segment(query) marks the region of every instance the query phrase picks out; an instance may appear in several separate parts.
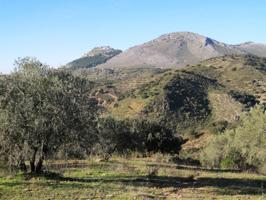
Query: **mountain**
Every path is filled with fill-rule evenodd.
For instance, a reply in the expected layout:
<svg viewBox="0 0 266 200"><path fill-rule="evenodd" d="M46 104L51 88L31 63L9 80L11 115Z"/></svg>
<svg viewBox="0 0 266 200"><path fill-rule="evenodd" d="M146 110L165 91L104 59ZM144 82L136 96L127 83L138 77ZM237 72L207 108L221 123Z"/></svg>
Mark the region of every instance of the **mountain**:
<svg viewBox="0 0 266 200"><path fill-rule="evenodd" d="M219 42L208 37L203 36L195 33L189 32L177 32L163 35L153 40L148 42L141 45L135 46L116 56L109 60L105 63L98 66L98 67L103 68L122 68L147 67L170 68L183 67L189 64L194 64L198 62L209 58L235 54L249 54L249 53L264 57L266 57L266 46L261 44L250 43L246 43L238 45L231 45Z"/></svg>
<svg viewBox="0 0 266 200"><path fill-rule="evenodd" d="M93 49L87 53L85 53L82 57L71 62L66 65L67 68L75 69L84 68L91 68L103 63L107 62L106 61L119 54L123 51L115 49L114 49L108 46L104 46L100 47L97 47Z"/></svg>
<svg viewBox="0 0 266 200"><path fill-rule="evenodd" d="M247 42L242 44L236 45L235 46L235 47L249 54L253 54L261 57L266 57L266 45L264 44L257 43L251 42Z"/></svg>

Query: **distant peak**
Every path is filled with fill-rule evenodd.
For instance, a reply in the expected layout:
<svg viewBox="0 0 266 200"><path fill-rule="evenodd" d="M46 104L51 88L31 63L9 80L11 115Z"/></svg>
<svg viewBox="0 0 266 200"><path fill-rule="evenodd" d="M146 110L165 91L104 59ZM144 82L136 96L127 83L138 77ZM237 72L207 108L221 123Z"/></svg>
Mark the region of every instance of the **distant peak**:
<svg viewBox="0 0 266 200"><path fill-rule="evenodd" d="M96 47L92 49L92 51L103 50L104 51L114 49L112 47L108 46L98 46L100 47Z"/></svg>
<svg viewBox="0 0 266 200"><path fill-rule="evenodd" d="M73 62L68 63L67 66L69 68L75 69L86 68L92 68L97 66L106 62L113 57L121 53L123 51L112 48L109 46L100 46L94 48L88 52L84 54L83 55L82 57L72 61Z"/></svg>
<svg viewBox="0 0 266 200"><path fill-rule="evenodd" d="M88 52L84 54L83 53L83 57L90 57L94 56L98 54L109 54L115 52L119 52L119 53L123 51L119 50L113 48L109 46L98 46L100 47L96 47L91 50Z"/></svg>
<svg viewBox="0 0 266 200"><path fill-rule="evenodd" d="M256 43L252 41L248 41L243 43L239 44L241 45L245 45L254 44Z"/></svg>
<svg viewBox="0 0 266 200"><path fill-rule="evenodd" d="M190 35L199 36L199 34L197 33L186 31L183 31L179 32L174 32L166 34L163 35L178 35L189 36Z"/></svg>
<svg viewBox="0 0 266 200"><path fill-rule="evenodd" d="M183 31L185 32L174 32L161 35L160 37L170 37L173 36L171 37L184 36L201 36L199 34L192 32L187 32Z"/></svg>
<svg viewBox="0 0 266 200"><path fill-rule="evenodd" d="M152 41L156 41L171 40L177 40L181 39L190 40L203 40L207 37L201 35L197 33L191 32L171 32L173 33L169 33L161 35L161 36L154 40Z"/></svg>

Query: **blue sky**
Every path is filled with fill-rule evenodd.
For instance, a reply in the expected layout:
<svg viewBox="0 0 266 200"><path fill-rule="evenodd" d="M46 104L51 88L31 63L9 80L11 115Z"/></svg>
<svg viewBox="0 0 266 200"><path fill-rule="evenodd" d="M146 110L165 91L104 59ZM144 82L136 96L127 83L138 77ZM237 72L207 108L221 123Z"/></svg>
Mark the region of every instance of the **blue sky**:
<svg viewBox="0 0 266 200"><path fill-rule="evenodd" d="M155 38L164 33L182 31L190 31L205 35L220 41L234 44L246 41L252 41L266 43L266 0L148 0L0 0L0 72L7 73L13 69L14 60L19 57L30 56L35 56L43 62L55 66L60 66L73 59L78 57L85 52L96 46L107 45L124 50L134 45L142 43Z"/></svg>

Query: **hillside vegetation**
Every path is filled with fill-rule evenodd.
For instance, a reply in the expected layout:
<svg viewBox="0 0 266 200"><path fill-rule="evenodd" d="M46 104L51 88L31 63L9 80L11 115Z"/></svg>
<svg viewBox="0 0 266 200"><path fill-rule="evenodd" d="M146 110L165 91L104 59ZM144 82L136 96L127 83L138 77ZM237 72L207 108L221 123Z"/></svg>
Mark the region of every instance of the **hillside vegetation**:
<svg viewBox="0 0 266 200"><path fill-rule="evenodd" d="M133 109L135 114L130 117L140 116L170 121L164 118L167 117L176 124L183 124L189 121L188 126L194 125L198 126L199 122L203 123L202 125L206 127L212 123L225 121L231 123L237 120L241 112L245 111L257 103L264 104L266 96L266 85L265 68L266 60L255 56L244 56L235 55L216 58L204 61L197 65L188 66L180 70L171 70L166 72L162 75L156 77L153 81L138 88L129 96L117 101L115 107L110 106L109 110L111 115L115 117L123 117L117 113L126 113ZM132 107L130 102L135 102ZM135 106L138 109L134 110Z"/></svg>
<svg viewBox="0 0 266 200"><path fill-rule="evenodd" d="M265 199L265 148L266 70L266 59L250 55L231 55L209 59L194 65L189 65L182 69L157 69L153 68L123 69L53 69L32 58L20 59L16 61L17 69L9 75L0 76L0 199L140 199L214 199Z"/></svg>
<svg viewBox="0 0 266 200"><path fill-rule="evenodd" d="M262 107L257 106L257 107L251 109L249 113L242 114L240 124L238 124L236 128L226 130L226 131L214 137L210 142L207 147L205 147L201 154L201 161L203 165L211 167L229 168L240 169L248 169L252 168L257 171L262 173L266 173L266 113Z"/></svg>

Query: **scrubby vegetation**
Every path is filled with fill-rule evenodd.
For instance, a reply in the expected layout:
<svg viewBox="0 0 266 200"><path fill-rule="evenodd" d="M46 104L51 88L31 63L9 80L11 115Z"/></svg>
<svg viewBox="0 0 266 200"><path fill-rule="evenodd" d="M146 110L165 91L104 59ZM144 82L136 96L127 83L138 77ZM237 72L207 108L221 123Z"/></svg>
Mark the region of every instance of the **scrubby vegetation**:
<svg viewBox="0 0 266 200"><path fill-rule="evenodd" d="M207 120L211 111L210 105L208 98L208 92L209 88L216 87L217 85L216 81L194 73L185 71L176 73L172 78L163 88L162 94L156 97L155 101L149 105L146 109L147 112L155 113L157 118L161 119L161 123L165 123L173 129L178 131L183 132L195 124L194 128L196 128ZM195 123L197 120L197 125Z"/></svg>
<svg viewBox="0 0 266 200"><path fill-rule="evenodd" d="M150 122L146 120L142 119L136 120L125 120L127 121L116 120L112 118L107 118L100 120L98 130L98 138L99 142L95 146L95 154L103 155L105 160L106 160L114 154L119 155L127 155L133 152L138 153L141 155L150 155L154 153L159 153L176 154L179 152L182 142L181 137L177 137L171 130L164 126L154 122Z"/></svg>
<svg viewBox="0 0 266 200"><path fill-rule="evenodd" d="M202 164L208 167L214 167L235 169L248 170L248 169L255 170L262 173L266 174L266 115L265 110L261 107L257 106L248 113L241 115L241 121L238 126L232 129L228 129L216 136L211 140L209 144L202 152L201 156L201 160Z"/></svg>
<svg viewBox="0 0 266 200"><path fill-rule="evenodd" d="M224 123L233 124L238 120L239 116L243 111L247 111L257 104L263 104L265 98L265 72L261 69L260 65L264 65L264 60L254 56L248 56L234 55L214 58L204 61L197 65L192 65L180 70L173 70L167 71L162 74L155 74L150 82L140 85L131 92L131 95L124 96L116 101L115 106L107 106L110 115L119 119L144 117L164 123L169 127L182 134L196 135L202 131L220 129L215 127L216 123L219 127L220 122ZM251 65L251 60L255 60L257 64Z"/></svg>
<svg viewBox="0 0 266 200"><path fill-rule="evenodd" d="M31 172L42 172L44 161L48 159L62 158L83 158L92 154L101 155L106 159L114 153L123 155L130 152L138 152L142 154L161 152L164 153L178 153L182 140L178 137L168 128L158 124L141 119L133 121L120 121L109 118L103 118L100 116L101 106L98 105L98 101L91 95L94 84L86 79L74 76L70 73L63 70L53 70L43 65L35 59L25 58L17 62L18 69L12 74L2 78L0 82L1 93L0 106L1 111L0 120L0 135L1 139L0 148L3 159L8 162L10 167L16 167L25 172L28 170L26 161L29 161Z"/></svg>
<svg viewBox="0 0 266 200"><path fill-rule="evenodd" d="M35 59L29 58L17 60L17 69L9 75L0 76L0 177L0 198L9 199L36 199L39 194L41 198L48 199L56 198L71 199L77 194L76 200L89 195L96 198L127 199L164 198L177 199L180 195L192 199L216 196L227 199L234 195L235 199L243 198L263 197L266 171L266 117L264 100L265 96L265 72L262 64L266 60L251 56L225 56L204 61L196 66L190 66L181 70L164 70L147 68L116 70L84 70L52 69ZM23 193L23 188L33 192Z"/></svg>

